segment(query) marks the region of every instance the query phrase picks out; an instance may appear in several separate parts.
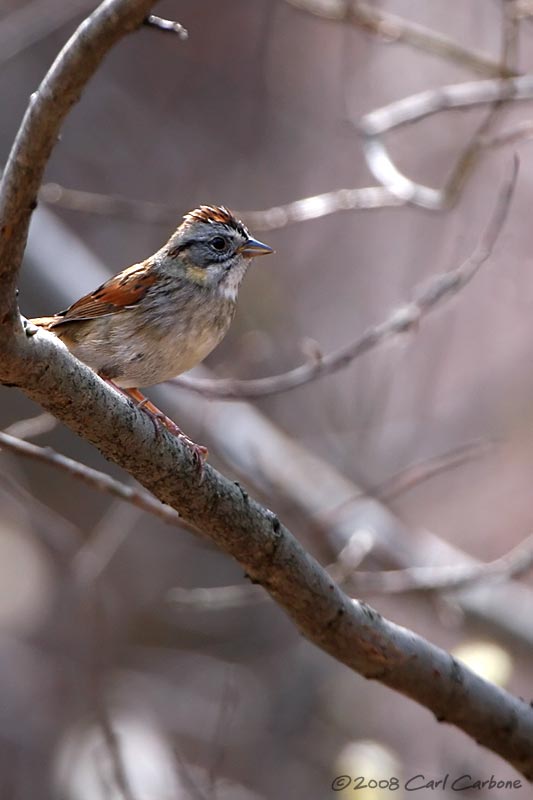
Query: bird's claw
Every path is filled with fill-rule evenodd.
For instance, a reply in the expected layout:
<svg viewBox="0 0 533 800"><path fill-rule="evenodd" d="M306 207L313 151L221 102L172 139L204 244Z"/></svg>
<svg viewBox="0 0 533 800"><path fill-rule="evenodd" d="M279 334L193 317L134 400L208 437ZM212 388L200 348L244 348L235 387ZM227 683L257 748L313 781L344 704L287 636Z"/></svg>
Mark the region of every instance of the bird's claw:
<svg viewBox="0 0 533 800"><path fill-rule="evenodd" d="M197 444L184 433L175 422L161 412L157 413L150 412L143 406L141 406L159 426L163 427L179 440L191 453L197 470L199 474L200 482L203 480L204 466L208 456L208 450L205 446Z"/></svg>

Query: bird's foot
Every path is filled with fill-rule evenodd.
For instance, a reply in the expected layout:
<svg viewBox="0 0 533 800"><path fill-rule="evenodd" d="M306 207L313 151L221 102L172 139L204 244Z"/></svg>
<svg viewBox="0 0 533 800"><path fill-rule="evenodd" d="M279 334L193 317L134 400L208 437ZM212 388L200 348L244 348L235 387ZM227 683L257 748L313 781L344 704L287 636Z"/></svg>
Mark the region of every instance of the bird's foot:
<svg viewBox="0 0 533 800"><path fill-rule="evenodd" d="M154 424L157 434L162 426L178 439L188 448L191 453L200 476L200 481L203 477L203 471L205 462L208 456L208 449L205 447L196 443L187 436L179 427L176 423L167 416L137 389L130 388L126 389L119 388L121 391L133 400L138 408L143 411L150 417Z"/></svg>

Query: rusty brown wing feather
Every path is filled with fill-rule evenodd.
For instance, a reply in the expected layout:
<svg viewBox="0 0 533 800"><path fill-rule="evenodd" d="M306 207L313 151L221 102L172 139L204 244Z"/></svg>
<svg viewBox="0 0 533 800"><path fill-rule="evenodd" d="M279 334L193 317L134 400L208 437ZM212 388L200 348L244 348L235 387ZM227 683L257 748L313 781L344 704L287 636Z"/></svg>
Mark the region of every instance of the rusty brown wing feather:
<svg viewBox="0 0 533 800"><path fill-rule="evenodd" d="M107 281L94 291L82 297L67 309L52 317L37 318L32 320L34 324L51 329L62 324L86 320L109 314L123 311L139 302L156 280L155 272L147 268L145 262L129 267Z"/></svg>

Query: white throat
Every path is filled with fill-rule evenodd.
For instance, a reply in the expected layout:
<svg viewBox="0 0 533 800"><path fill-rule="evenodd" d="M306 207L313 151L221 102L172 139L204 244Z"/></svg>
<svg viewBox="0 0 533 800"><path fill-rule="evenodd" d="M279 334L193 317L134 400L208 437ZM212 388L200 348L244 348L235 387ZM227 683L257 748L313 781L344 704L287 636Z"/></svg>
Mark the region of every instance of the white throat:
<svg viewBox="0 0 533 800"><path fill-rule="evenodd" d="M222 297L228 300L235 302L237 298L239 286L247 270L248 262L243 259L239 264L231 268L231 270L224 276L219 285L219 291Z"/></svg>

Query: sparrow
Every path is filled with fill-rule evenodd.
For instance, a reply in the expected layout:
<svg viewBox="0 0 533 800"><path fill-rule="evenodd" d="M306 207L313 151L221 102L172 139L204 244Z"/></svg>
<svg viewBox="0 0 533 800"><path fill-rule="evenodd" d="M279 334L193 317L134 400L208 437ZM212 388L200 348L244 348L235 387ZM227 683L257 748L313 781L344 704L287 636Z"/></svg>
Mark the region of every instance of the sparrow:
<svg viewBox="0 0 533 800"><path fill-rule="evenodd" d="M239 287L252 258L272 253L272 248L252 237L245 225L223 206L202 205L184 216L183 221L160 250L145 260L128 267L54 316L34 318L30 322L53 333L65 344L72 354L91 368L103 379L132 400L151 417L155 424L162 425L187 445L201 466L207 456L207 449L188 438L179 427L140 392L140 388L164 382L198 365L223 339L234 317Z"/></svg>

